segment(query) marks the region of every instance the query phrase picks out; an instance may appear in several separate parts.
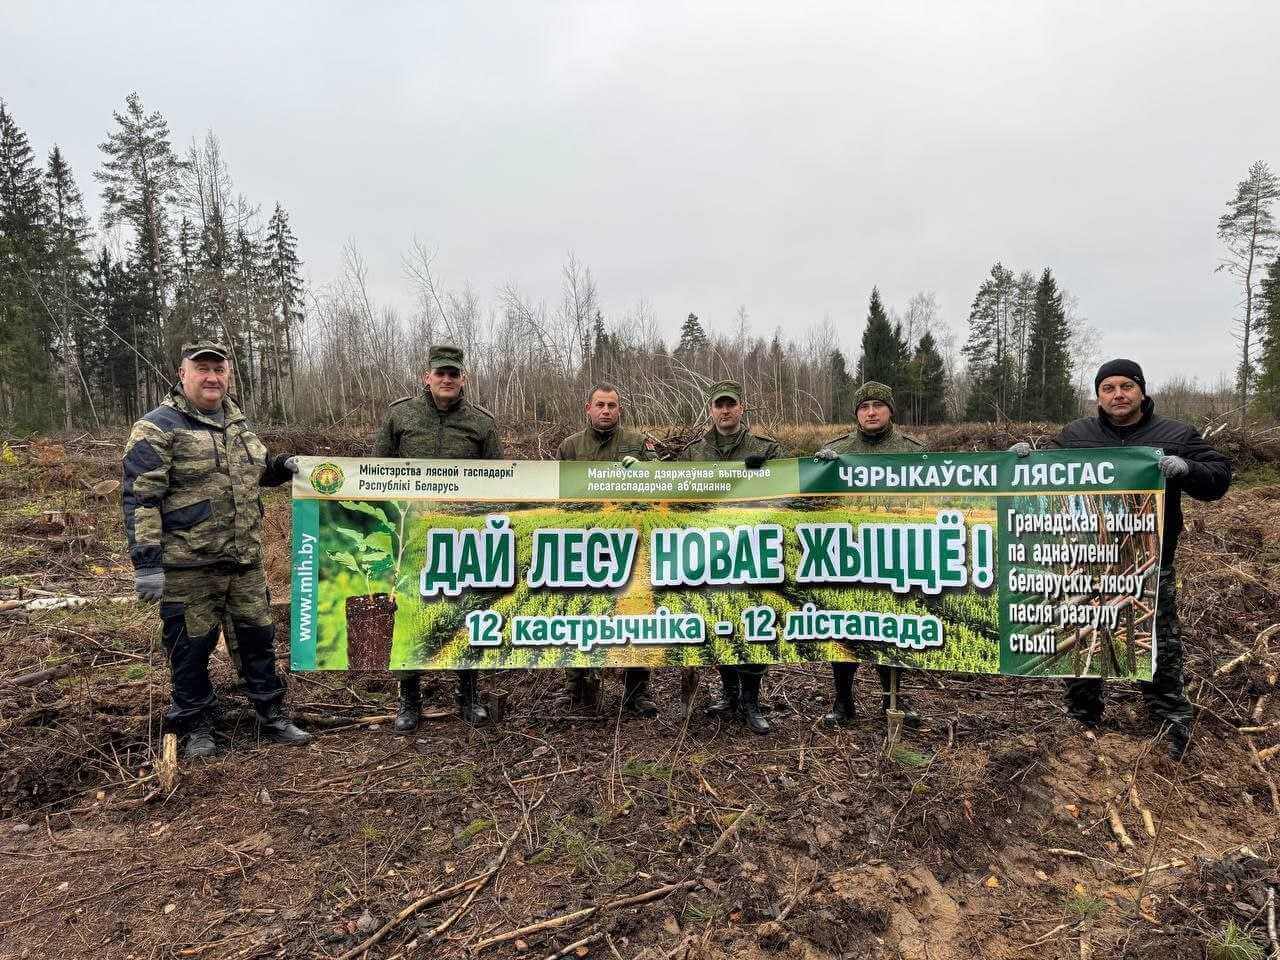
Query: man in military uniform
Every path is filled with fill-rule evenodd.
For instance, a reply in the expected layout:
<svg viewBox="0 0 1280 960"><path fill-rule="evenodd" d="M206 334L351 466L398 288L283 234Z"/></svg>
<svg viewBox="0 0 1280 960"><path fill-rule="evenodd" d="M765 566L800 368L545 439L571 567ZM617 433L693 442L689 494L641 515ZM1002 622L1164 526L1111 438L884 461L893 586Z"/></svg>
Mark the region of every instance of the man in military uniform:
<svg viewBox="0 0 1280 960"><path fill-rule="evenodd" d="M868 381L860 385L853 398L858 429L830 440L817 454L819 458L831 460L843 455L870 455L924 452L925 447L915 439L897 430L893 422L894 404L892 389L883 383ZM853 686L858 664L832 661L835 700L833 708L823 719L829 725L847 725L853 721L856 711ZM894 667L877 665L882 688L882 710L889 710ZM904 721L911 726L919 726L920 716L906 696L898 696L897 707L905 713Z"/></svg>
<svg viewBox="0 0 1280 960"><path fill-rule="evenodd" d="M493 414L464 397L465 379L463 350L454 346L435 345L429 350L428 369L422 376L423 390L415 396L400 398L392 403L373 441L373 456L419 459L502 459L503 452ZM420 671L404 671L399 674L399 699L395 729L403 734L413 731L419 722L421 710ZM463 721L479 726L489 720L488 711L478 700L476 670L461 670L457 672L456 701Z"/></svg>
<svg viewBox="0 0 1280 960"><path fill-rule="evenodd" d="M187 736L185 755L192 759L213 754L212 713L216 701L207 666L225 618L234 630L235 661L257 715L262 738L292 745L308 743L310 736L288 721L283 709L285 685L275 668L274 629L262 560L261 487L283 485L297 469L296 459L271 456L228 393L231 376L227 348L209 341L183 345L179 381L168 398L134 424L123 452L122 508L138 598L160 604L163 645L168 656L172 680L171 701L164 718L169 731Z"/></svg>
<svg viewBox="0 0 1280 960"><path fill-rule="evenodd" d="M787 456L782 446L771 437L751 432L746 422L742 388L736 381L726 380L714 384L708 394L707 403L711 426L702 438L684 450L679 458L683 461L721 461L742 460L748 469L760 469L768 460ZM759 696L762 681L767 669L766 664L745 664L736 666L725 665L718 668L722 684L722 696L710 704L709 711L739 716L751 731L758 734L769 734L770 725L760 711Z"/></svg>
<svg viewBox="0 0 1280 960"><path fill-rule="evenodd" d="M1144 445L1164 450L1158 466L1166 481L1161 563L1155 615L1157 661L1152 682L1139 684L1151 715L1166 730L1171 758L1181 761L1190 743L1193 709L1184 689L1184 647L1176 606L1176 546L1183 527L1182 492L1201 501L1213 501L1225 496L1233 476L1230 460L1209 445L1192 426L1156 415L1154 401L1145 394L1145 378L1141 367L1132 360L1118 359L1102 364L1095 377L1098 415L1075 420L1064 427L1052 445L1061 448L1098 448ZM1078 678L1067 681L1067 702L1070 715L1091 728L1101 723L1105 702L1105 683L1097 678ZM1009 449L1024 458L1033 452L1025 440Z"/></svg>
<svg viewBox="0 0 1280 960"><path fill-rule="evenodd" d="M558 459L562 461L619 461L628 466L638 460L654 460L655 452L653 440L642 433L621 424L624 411L618 388L607 381L592 386L586 403L587 428L566 437L559 446ZM595 668L574 668L566 671L567 682L562 701L568 708L594 708L598 700L601 672ZM659 710L649 694L650 670L642 667L629 667L624 672L623 709L648 717L656 716Z"/></svg>

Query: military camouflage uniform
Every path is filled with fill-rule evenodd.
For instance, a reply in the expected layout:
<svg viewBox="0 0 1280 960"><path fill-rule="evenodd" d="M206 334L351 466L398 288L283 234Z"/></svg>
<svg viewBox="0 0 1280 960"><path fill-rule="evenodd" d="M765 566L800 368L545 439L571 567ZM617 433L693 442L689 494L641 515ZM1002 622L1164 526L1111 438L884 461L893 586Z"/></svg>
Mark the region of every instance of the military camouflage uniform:
<svg viewBox="0 0 1280 960"><path fill-rule="evenodd" d="M857 429L834 438L823 447L842 456L853 456L926 452L926 448L919 441L898 430L891 419L884 429L875 433L867 433ZM833 661L831 665L836 693L836 709L827 717L833 717L844 707L852 717L852 686L859 664ZM855 416L858 405L868 400L879 400L894 410L892 390L885 385L870 381L860 387L853 397ZM892 667L878 664L877 670L886 699L892 677ZM913 721L918 722L918 717L912 712Z"/></svg>
<svg viewBox="0 0 1280 960"><path fill-rule="evenodd" d="M464 391L443 411L437 407L428 388L424 386L419 395L397 399L392 403L373 441L373 456L418 459L502 459L504 455L494 417L488 410L467 400ZM400 709L395 729L407 733L414 728L420 705L420 671L403 671L399 673ZM487 711L477 703L477 670L455 670L458 682L456 698L460 713L470 722L483 723L487 718ZM452 366L462 370L463 354L459 348L433 346L430 352L432 368Z"/></svg>
<svg viewBox="0 0 1280 960"><path fill-rule="evenodd" d="M584 429L568 436L559 445L557 459L563 461L584 461L617 462L628 456L641 460L655 459L653 440L641 432L618 424L610 431L602 432L589 425ZM568 706L594 707L601 681L599 668L571 668L566 671L567 680L565 697ZM624 669L624 699L633 702L648 689L650 670L642 667L632 667Z"/></svg>
<svg viewBox="0 0 1280 960"><path fill-rule="evenodd" d="M134 424L123 453L123 514L131 561L138 571L165 570L165 585L160 607L164 643L172 673L172 700L164 718L171 731L184 732L205 724L215 701L207 664L224 620L234 627L237 664L251 701L262 718L277 712L286 688L275 669L274 630L262 561L260 488L279 485L291 479L283 458L271 456L232 398L222 400L222 422L191 405L180 386L159 406Z"/></svg>

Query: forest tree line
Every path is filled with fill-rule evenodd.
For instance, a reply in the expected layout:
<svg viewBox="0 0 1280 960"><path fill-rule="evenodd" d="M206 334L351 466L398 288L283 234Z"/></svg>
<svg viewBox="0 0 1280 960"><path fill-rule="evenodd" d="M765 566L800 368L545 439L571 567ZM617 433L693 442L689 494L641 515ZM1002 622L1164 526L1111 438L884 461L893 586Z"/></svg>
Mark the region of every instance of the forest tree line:
<svg viewBox="0 0 1280 960"><path fill-rule="evenodd" d="M963 342L945 323L932 293L918 292L899 312L871 290L857 357L845 357L832 319L760 335L743 305L731 319L687 315L674 342L665 341L659 316L644 302L607 317L590 268L571 253L562 265L559 302L550 305L509 282L486 303L470 285L450 286L438 275L431 251L415 242L402 261L415 298L409 313L375 302L359 250L347 247L340 275L313 289L304 284L298 246L285 207L275 202L269 213L236 191L219 139L211 132L178 151L165 118L131 93L108 127L92 177L103 203L98 224L90 224L77 178L56 143L41 162L7 104L0 100L0 425L18 432L127 424L161 401L171 387L181 343L206 336L224 342L234 354L236 396L251 417L267 425L376 422L389 401L415 389L431 342L452 342L466 350L471 394L504 423L578 423L588 385L604 379L618 384L637 422L684 425L702 418L701 398L709 384L726 377L742 381L757 422L848 422L852 392L862 379L879 379L895 388L900 422L923 425L951 420L1065 420L1088 408L1099 339L1049 268L1016 271L997 262L977 286ZM1219 225L1227 269L1245 291L1239 326L1244 350L1235 388L1238 409L1280 417L1280 264L1269 207L1280 191L1266 164L1254 164Z"/></svg>

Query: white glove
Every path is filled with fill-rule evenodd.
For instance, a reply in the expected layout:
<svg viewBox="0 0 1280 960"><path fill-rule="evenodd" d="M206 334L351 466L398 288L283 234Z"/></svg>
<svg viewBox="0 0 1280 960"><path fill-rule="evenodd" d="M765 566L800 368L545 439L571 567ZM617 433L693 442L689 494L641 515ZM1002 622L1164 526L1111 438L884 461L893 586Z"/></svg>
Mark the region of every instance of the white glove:
<svg viewBox="0 0 1280 960"><path fill-rule="evenodd" d="M839 459L839 454L829 447L824 447L815 453L815 458L827 461L831 461Z"/></svg>
<svg viewBox="0 0 1280 960"><path fill-rule="evenodd" d="M1168 479L1186 476L1190 471L1189 464L1185 459L1172 455L1165 455L1159 460L1158 465L1161 473Z"/></svg>
<svg viewBox="0 0 1280 960"><path fill-rule="evenodd" d="M629 469L638 461L636 457L631 455L627 455L622 458L621 463L624 469Z"/></svg>
<svg viewBox="0 0 1280 960"><path fill-rule="evenodd" d="M298 458L295 456L290 456L282 462L284 467L290 474L297 474L299 471L299 467Z"/></svg>
<svg viewBox="0 0 1280 960"><path fill-rule="evenodd" d="M1019 441L1010 446L1007 452L1013 453L1019 458L1024 458L1029 456L1033 449L1030 443L1026 441Z"/></svg>
<svg viewBox="0 0 1280 960"><path fill-rule="evenodd" d="M163 596L165 585L165 574L163 568L143 568L135 571L135 591L139 599L145 602L159 602Z"/></svg>

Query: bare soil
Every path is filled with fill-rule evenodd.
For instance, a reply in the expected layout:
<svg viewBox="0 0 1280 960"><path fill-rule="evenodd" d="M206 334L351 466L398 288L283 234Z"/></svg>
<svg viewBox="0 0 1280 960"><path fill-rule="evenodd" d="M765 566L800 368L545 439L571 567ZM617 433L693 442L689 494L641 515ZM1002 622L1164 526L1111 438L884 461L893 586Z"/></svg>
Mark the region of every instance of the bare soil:
<svg viewBox="0 0 1280 960"><path fill-rule="evenodd" d="M1191 504L1178 568L1191 693L1199 708L1193 748L1184 764L1170 762L1134 686L1114 683L1105 726L1089 735L1065 716L1056 682L919 674L905 681L928 721L885 756L875 671L863 670L859 722L847 731L822 728L831 683L824 667L775 667L765 683L774 735L763 739L699 711L686 721L680 710L679 670L656 674L655 695L666 710L653 722L619 715L620 677L607 680L598 716L570 716L554 702L562 677L539 671L487 675L481 683L506 705L502 724L473 730L451 715L453 679L445 673L427 686L426 718L416 737L393 734L394 682L388 673L293 675L288 705L318 737L304 750L260 743L224 650L214 653L214 673L224 707L215 759L181 764L174 788L161 790L155 764L167 681L155 609L107 599L132 594L116 489L119 437L14 442L0 466L0 709L0 958L342 957L424 897L495 869L472 899L469 889L405 915L368 952L369 957L548 957L583 939L567 956L675 958L1199 958L1232 927L1266 950L1267 892L1280 881L1278 633L1280 588L1280 486L1239 484L1220 504ZM276 597L287 597L289 506L283 491L268 496L268 571ZM1221 445L1274 475L1275 442L1227 437ZM998 448L1013 431L951 427L952 448ZM21 607L37 591L92 599L83 606L41 611ZM485 940L594 907L595 912L483 946ZM320 439L296 435L272 440L302 450ZM277 630L280 670L287 669L287 630Z"/></svg>

